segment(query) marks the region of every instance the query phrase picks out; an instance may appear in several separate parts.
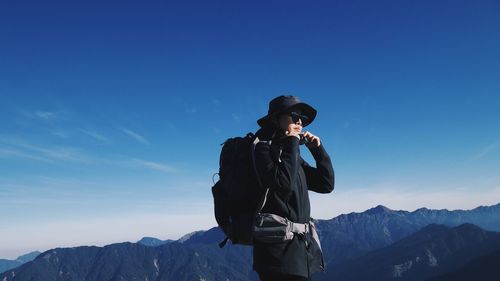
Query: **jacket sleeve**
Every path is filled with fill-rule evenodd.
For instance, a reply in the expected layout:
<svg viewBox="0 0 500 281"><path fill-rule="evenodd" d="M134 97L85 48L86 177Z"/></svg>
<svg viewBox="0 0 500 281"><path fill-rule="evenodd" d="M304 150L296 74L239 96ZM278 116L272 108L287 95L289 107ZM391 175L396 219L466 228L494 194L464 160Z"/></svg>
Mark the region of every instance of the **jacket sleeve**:
<svg viewBox="0 0 500 281"><path fill-rule="evenodd" d="M316 161L316 168L309 165L306 161L302 160L302 166L306 175L308 189L320 193L329 193L333 191L334 187L335 178L334 177L334 172L331 160L323 145L319 145L321 146L310 149L311 153Z"/></svg>
<svg viewBox="0 0 500 281"><path fill-rule="evenodd" d="M280 155L274 155L269 144L265 142L261 142L256 145L255 152L255 158L258 174L265 188L273 189L286 195L290 193L293 186L297 179L299 164L300 166L299 151L299 139L292 136L282 140L282 149Z"/></svg>

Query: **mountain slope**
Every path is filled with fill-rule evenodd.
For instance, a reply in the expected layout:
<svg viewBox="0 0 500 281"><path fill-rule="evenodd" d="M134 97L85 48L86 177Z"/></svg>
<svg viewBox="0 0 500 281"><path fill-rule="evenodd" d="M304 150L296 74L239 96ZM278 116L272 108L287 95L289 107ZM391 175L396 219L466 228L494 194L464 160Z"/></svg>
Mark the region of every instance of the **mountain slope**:
<svg viewBox="0 0 500 281"><path fill-rule="evenodd" d="M0 272L4 272L5 271L19 266L23 264L19 261L13 260L0 259Z"/></svg>
<svg viewBox="0 0 500 281"><path fill-rule="evenodd" d="M471 280L480 281L496 281L500 280L500 251L496 251L492 253L475 259L471 261L459 269L453 272L429 279L427 281L467 281Z"/></svg>
<svg viewBox="0 0 500 281"><path fill-rule="evenodd" d="M373 280L373 276L377 276L377 280L392 280L411 281L424 280L432 276L445 273L458 268L476 257L488 254L495 250L500 250L500 233L486 231L472 224L465 224L452 228L441 225L431 224L416 233L397 242L387 247L370 252L356 259L340 263L332 267L329 273L319 280L358 281Z"/></svg>

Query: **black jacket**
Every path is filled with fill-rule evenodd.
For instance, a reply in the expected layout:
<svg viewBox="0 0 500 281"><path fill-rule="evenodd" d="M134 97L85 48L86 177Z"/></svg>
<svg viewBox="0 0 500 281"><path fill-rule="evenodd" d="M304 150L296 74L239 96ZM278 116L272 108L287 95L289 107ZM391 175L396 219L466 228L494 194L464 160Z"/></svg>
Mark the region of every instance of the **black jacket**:
<svg viewBox="0 0 500 281"><path fill-rule="evenodd" d="M316 162L316 168L312 167L300 157L299 139L293 136L275 140L271 144L264 142L258 143L255 150L255 159L259 175L263 182L264 187L269 188L271 191L265 206L262 212L276 214L298 223L306 223L310 221L310 205L308 190L323 193L330 193L334 187L334 172L330 158L322 145L311 149L310 150ZM253 258L254 262L254 270L261 272L274 272L309 277L315 272L323 270L324 266L321 251L310 235L303 238L296 236L290 241L279 243L268 243L254 242Z"/></svg>

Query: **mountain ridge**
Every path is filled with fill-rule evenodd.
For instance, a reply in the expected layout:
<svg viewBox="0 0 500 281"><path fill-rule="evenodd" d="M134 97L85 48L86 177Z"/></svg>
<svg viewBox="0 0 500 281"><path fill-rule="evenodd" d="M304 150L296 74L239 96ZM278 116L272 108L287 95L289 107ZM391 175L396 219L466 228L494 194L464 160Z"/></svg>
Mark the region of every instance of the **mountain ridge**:
<svg viewBox="0 0 500 281"><path fill-rule="evenodd" d="M334 264L343 260L358 257L371 250L387 246L417 231L423 227L432 223L455 226L465 223L473 223L486 230L495 231L500 231L500 203L488 207L482 206L469 210L457 210L453 211L443 210L434 210L421 208L411 212L402 210L392 210L382 205L372 208L360 213L352 212L348 214L343 214L329 220L318 220L317 224L325 251L325 261L329 264Z"/></svg>

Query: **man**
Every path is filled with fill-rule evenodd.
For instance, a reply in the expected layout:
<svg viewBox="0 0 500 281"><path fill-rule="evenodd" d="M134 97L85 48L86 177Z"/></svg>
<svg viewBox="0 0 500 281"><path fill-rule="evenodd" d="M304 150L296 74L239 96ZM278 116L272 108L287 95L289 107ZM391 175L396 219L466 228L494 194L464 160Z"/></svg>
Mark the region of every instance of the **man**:
<svg viewBox="0 0 500 281"><path fill-rule="evenodd" d="M334 187L334 172L330 158L323 146L319 137L309 132L302 132L303 128L310 124L315 119L317 112L314 108L307 104L302 102L295 96L280 96L270 101L268 114L257 121L261 128L256 134L261 141L255 146L255 160L258 174L263 186L270 190L265 204L261 212L273 214L285 218L299 226L304 226L305 231L295 234L291 239L280 242L269 243L258 239L254 240L254 268L262 281L297 280L309 280L314 272L324 270L324 263L319 240L310 217L310 205L308 190L320 193L330 193ZM316 167L311 166L300 157L300 146L303 142L315 159Z"/></svg>

